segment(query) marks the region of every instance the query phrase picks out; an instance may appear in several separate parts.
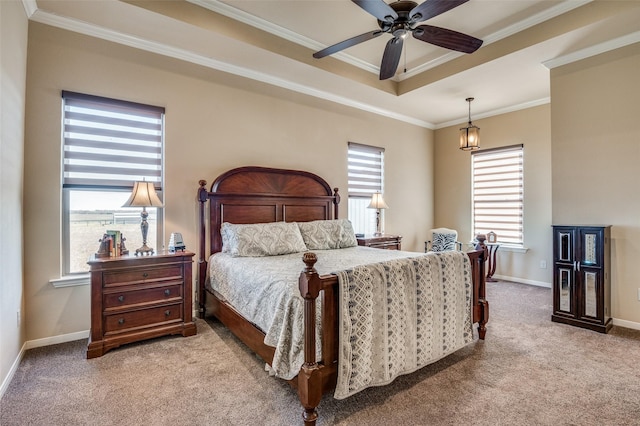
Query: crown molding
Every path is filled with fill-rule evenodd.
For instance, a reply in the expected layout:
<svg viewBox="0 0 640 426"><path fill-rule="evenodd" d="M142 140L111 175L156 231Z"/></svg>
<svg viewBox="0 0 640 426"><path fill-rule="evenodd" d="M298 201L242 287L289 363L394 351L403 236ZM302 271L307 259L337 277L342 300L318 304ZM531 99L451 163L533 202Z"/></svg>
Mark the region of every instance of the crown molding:
<svg viewBox="0 0 640 426"><path fill-rule="evenodd" d="M26 13L27 17L29 18L39 9L35 0L22 0L22 3Z"/></svg>
<svg viewBox="0 0 640 426"><path fill-rule="evenodd" d="M523 20L484 37L483 44L481 48L520 32L560 15L589 3L594 0L567 0L544 11L538 13ZM405 80L428 70L465 55L464 53L451 51L441 56L418 66L398 76L399 81Z"/></svg>
<svg viewBox="0 0 640 426"><path fill-rule="evenodd" d="M314 40L255 16L222 2L218 0L185 0L191 3L197 5L222 15L272 34L276 36L316 51L323 49L327 46ZM373 65L367 62L343 52L339 52L331 56L341 60L349 64L374 74L379 74L379 67Z"/></svg>
<svg viewBox="0 0 640 426"><path fill-rule="evenodd" d="M566 55L543 62L541 63L549 69L553 69L565 65L620 48L636 43L640 42L640 31L630 34L579 50Z"/></svg>
<svg viewBox="0 0 640 426"><path fill-rule="evenodd" d="M550 97L546 97L540 99L511 106L493 110L478 114L474 114L473 119L476 120L487 118L526 109L531 108L550 103ZM468 121L468 116L465 117L441 123L435 125L434 129L439 129L455 125L466 124Z"/></svg>
<svg viewBox="0 0 640 426"><path fill-rule="evenodd" d="M290 81L251 69L234 65L208 57L183 49L177 48L119 32L82 21L60 16L38 9L31 15L30 20L48 25L116 43L188 62L269 84L296 92L361 110L429 129L433 129L432 123L369 104L351 99L301 84Z"/></svg>

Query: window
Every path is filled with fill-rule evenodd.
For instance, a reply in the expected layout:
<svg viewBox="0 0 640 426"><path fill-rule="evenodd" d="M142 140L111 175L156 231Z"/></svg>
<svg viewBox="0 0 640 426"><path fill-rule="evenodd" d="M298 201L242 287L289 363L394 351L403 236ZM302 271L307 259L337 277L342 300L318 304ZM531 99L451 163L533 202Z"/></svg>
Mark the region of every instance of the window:
<svg viewBox="0 0 640 426"><path fill-rule="evenodd" d="M142 245L140 208L121 208L130 195L134 182L145 180L154 183L157 191L161 194L163 178L163 138L164 108L63 91L63 180L62 184L63 218L63 275L86 272L88 258L100 248L98 241L107 230L120 230L125 238L125 245L131 251ZM156 208L148 208L149 218L148 245L158 248L157 239L162 220Z"/></svg>
<svg viewBox="0 0 640 426"><path fill-rule="evenodd" d="M473 152L472 154L473 235L485 234L491 231L497 233L497 243L523 246L523 145Z"/></svg>
<svg viewBox="0 0 640 426"><path fill-rule="evenodd" d="M348 142L348 216L353 225L355 233L372 234L376 231L376 210L367 208L371 200L372 195L377 192L383 193L384 161L384 149Z"/></svg>

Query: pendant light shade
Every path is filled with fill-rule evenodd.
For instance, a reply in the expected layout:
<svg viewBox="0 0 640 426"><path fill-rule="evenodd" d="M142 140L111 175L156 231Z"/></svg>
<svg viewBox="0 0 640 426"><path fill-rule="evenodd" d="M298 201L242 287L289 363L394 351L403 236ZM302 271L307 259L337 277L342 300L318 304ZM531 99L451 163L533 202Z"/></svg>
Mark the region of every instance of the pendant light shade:
<svg viewBox="0 0 640 426"><path fill-rule="evenodd" d="M468 126L460 128L460 149L464 151L470 151L479 149L479 142L480 128L472 124L470 112L470 105L474 98L470 97L465 99L469 104L469 109Z"/></svg>

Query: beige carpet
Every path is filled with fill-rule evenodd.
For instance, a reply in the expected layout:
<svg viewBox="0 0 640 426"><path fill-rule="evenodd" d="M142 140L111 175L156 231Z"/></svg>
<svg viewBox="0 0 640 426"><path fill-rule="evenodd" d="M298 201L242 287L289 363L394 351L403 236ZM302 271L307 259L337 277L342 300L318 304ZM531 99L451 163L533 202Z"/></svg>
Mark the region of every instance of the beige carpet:
<svg viewBox="0 0 640 426"><path fill-rule="evenodd" d="M340 402L326 394L319 409L320 425L345 425L378 424L396 425L640 425L640 332L616 327L607 335L551 322L551 291L547 289L517 284L499 282L487 284L491 312L486 341L476 341L460 351L410 376L403 376L388 386L370 389ZM28 350L0 404L0 425L300 425L300 408L296 393L284 383L267 375L262 363L217 322L198 320L198 335L191 337L168 337L126 346L93 360L85 360L86 340Z"/></svg>

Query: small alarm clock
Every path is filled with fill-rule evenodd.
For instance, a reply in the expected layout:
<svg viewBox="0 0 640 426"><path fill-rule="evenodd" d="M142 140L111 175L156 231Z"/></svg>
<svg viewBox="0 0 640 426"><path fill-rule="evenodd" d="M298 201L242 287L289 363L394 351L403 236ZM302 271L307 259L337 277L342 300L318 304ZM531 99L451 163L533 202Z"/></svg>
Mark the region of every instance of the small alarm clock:
<svg viewBox="0 0 640 426"><path fill-rule="evenodd" d="M168 248L170 252L183 251L184 251L186 247L183 240L181 233L172 233L170 237Z"/></svg>

